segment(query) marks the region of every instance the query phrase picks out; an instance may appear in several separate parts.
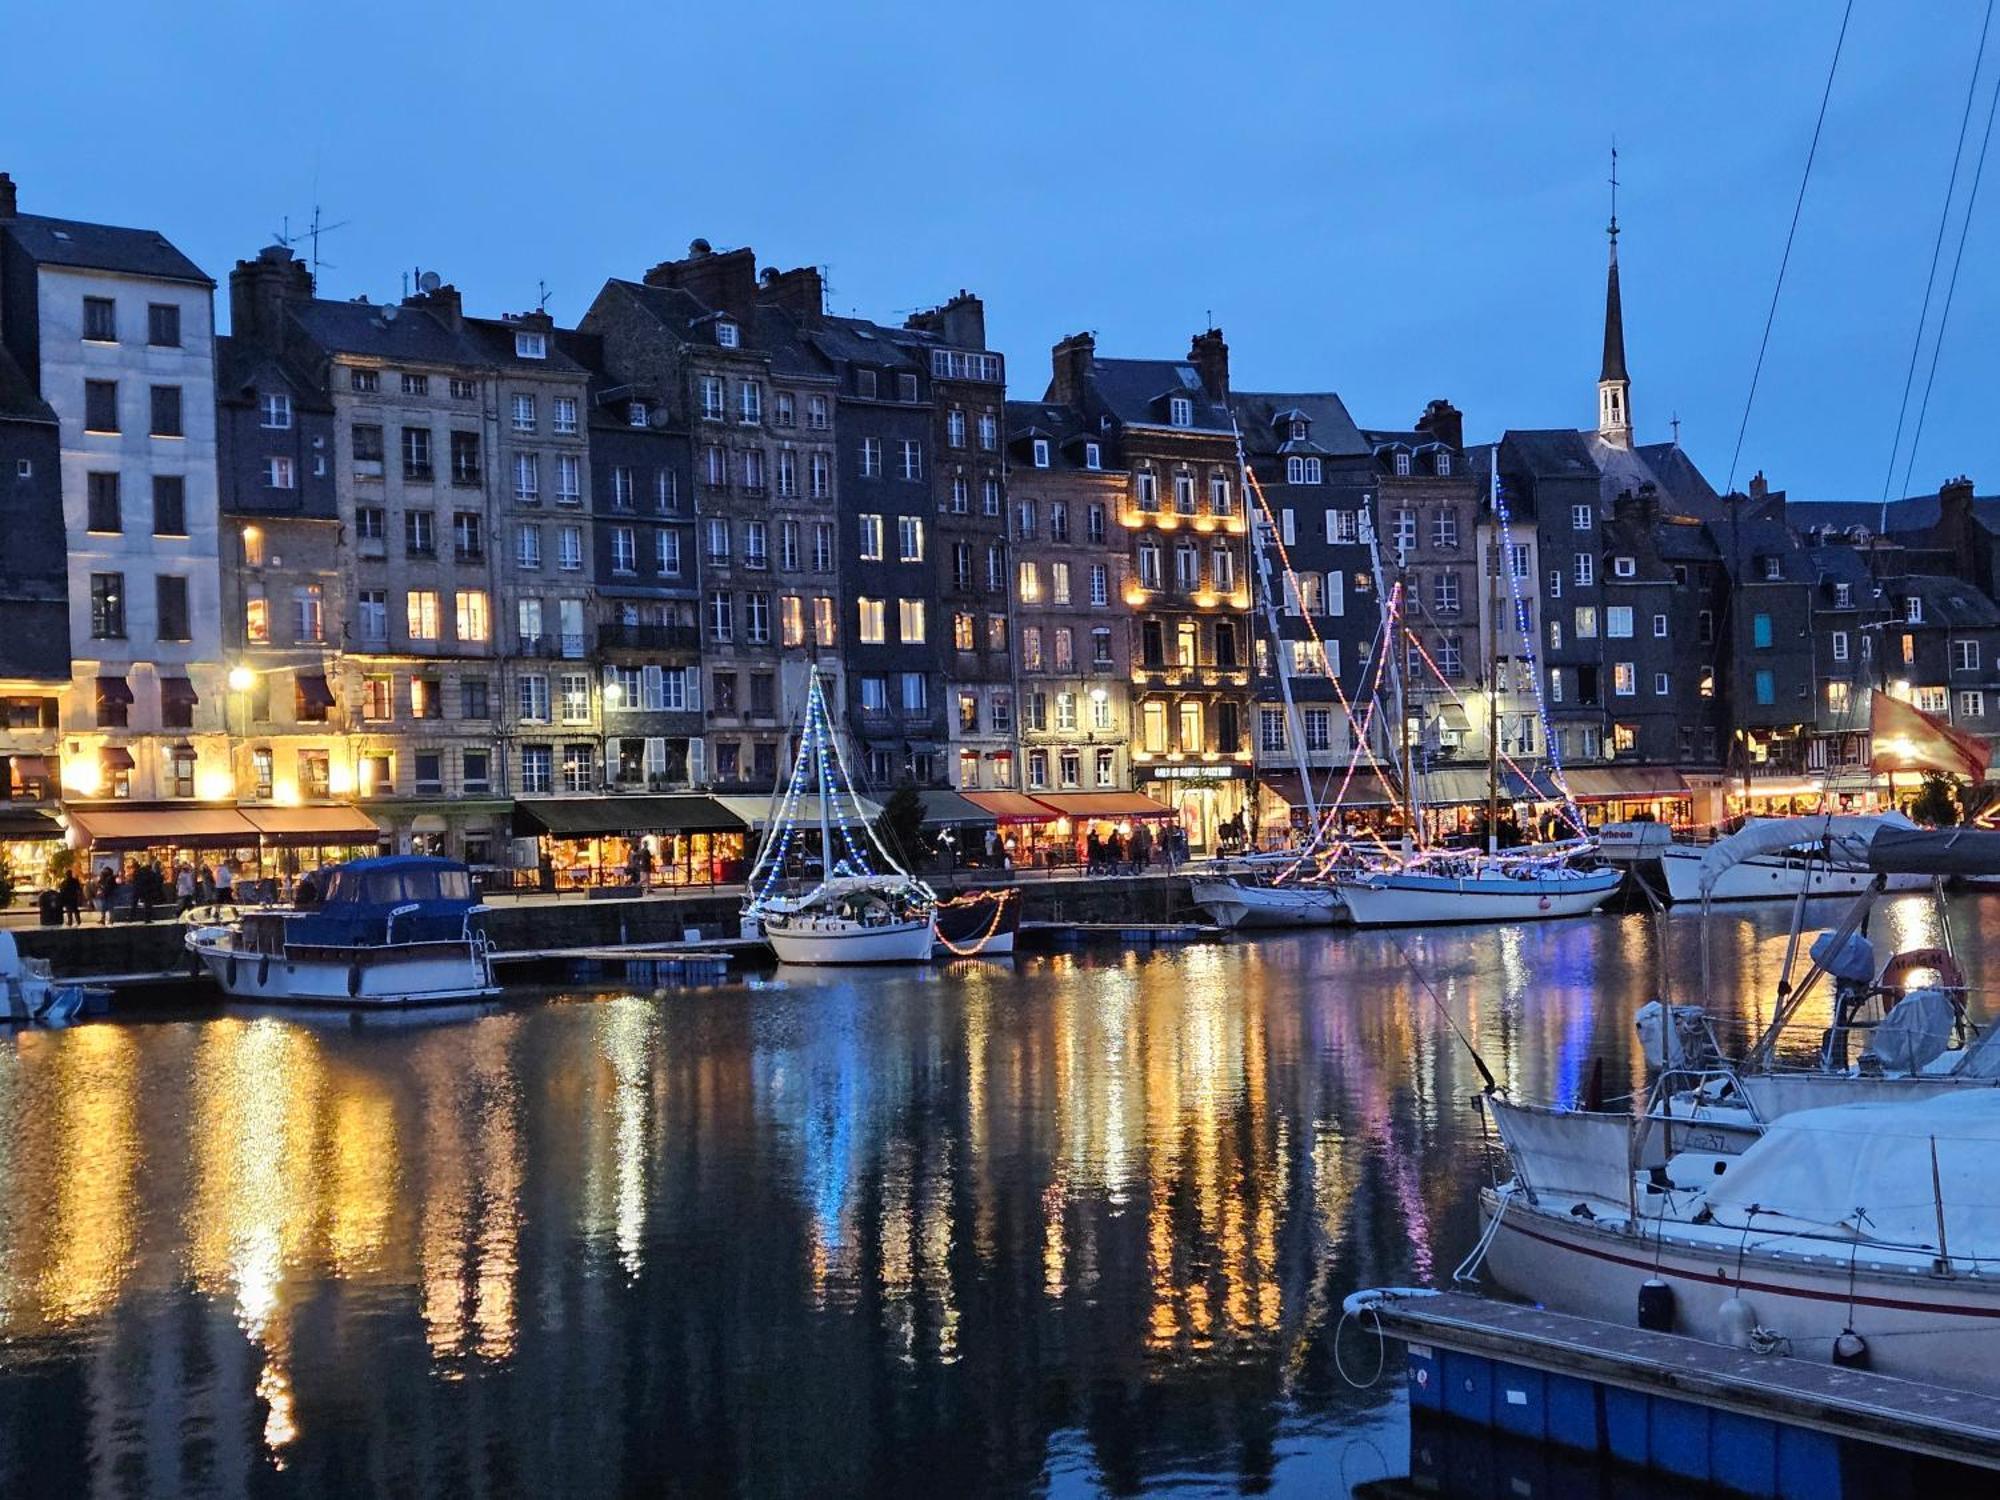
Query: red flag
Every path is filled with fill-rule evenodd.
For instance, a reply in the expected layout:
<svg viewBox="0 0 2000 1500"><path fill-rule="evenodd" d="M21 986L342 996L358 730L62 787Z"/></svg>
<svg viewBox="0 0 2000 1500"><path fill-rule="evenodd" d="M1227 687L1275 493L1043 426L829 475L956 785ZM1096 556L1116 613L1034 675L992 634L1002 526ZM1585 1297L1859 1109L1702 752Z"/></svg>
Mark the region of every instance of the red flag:
<svg viewBox="0 0 2000 1500"><path fill-rule="evenodd" d="M1993 749L1984 738L1956 728L1881 690L1872 694L1870 719L1871 741L1871 771L1928 770L1965 776L1974 782L1983 782Z"/></svg>

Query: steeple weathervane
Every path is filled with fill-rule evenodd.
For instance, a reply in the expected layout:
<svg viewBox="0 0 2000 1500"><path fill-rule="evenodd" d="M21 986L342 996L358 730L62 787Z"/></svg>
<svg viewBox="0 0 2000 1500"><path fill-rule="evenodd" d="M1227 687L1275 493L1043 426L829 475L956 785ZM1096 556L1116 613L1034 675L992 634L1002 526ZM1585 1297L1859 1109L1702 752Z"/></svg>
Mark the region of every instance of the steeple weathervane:
<svg viewBox="0 0 2000 1500"><path fill-rule="evenodd" d="M1611 215L1608 228L1609 250L1603 360L1598 386L1599 402L1598 434L1603 441L1616 446L1629 447L1633 438L1629 398L1629 378L1626 370L1617 248L1618 227L1616 199L1618 184L1615 141L1611 149Z"/></svg>

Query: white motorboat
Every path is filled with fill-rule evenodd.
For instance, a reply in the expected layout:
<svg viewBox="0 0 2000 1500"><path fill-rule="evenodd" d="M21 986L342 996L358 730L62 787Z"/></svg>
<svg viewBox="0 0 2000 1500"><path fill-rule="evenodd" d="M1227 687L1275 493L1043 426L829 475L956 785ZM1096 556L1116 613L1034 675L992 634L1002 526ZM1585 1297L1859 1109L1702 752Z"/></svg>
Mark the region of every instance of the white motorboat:
<svg viewBox="0 0 2000 1500"><path fill-rule="evenodd" d="M1291 928L1329 926L1341 920L1344 913L1338 894L1331 886L1311 879L1272 884L1247 875L1199 875L1190 880L1192 902L1225 929Z"/></svg>
<svg viewBox="0 0 2000 1500"><path fill-rule="evenodd" d="M747 880L749 893L741 913L746 924L754 923L781 963L800 965L869 965L931 962L937 947L937 893L899 864L863 816L827 704L817 667L808 672L807 693L793 767L774 795L765 836ZM818 882L796 895L780 891L793 845L813 825L817 831Z"/></svg>
<svg viewBox="0 0 2000 1500"><path fill-rule="evenodd" d="M1583 868L1556 859L1501 856L1432 856L1401 867L1341 876L1334 885L1352 923L1367 927L1469 922L1539 920L1589 914L1611 896L1622 880L1621 872L1611 867Z"/></svg>
<svg viewBox="0 0 2000 1500"><path fill-rule="evenodd" d="M1658 857L1670 900L1683 903L1858 895L1871 885L1876 873L1828 855L1824 842L1830 828L1881 825L1913 830L1915 825L1895 813L1878 816L1829 815L1749 820L1741 830L1706 847L1671 843L1658 848ZM1910 872L1887 875L1888 890L1921 889L1931 877Z"/></svg>
<svg viewBox="0 0 2000 1500"><path fill-rule="evenodd" d="M247 911L230 923L191 926L184 945L231 997L262 1002L332 1004L361 1007L431 1004L477 999L497 994L490 949L478 919L486 909L474 899L469 868L454 861L417 855L357 860L333 870L320 903L306 909Z"/></svg>
<svg viewBox="0 0 2000 1500"><path fill-rule="evenodd" d="M781 963L800 965L873 965L930 962L936 945L935 900L927 886L906 877L865 877L830 878L800 898L771 898L760 909L764 937Z"/></svg>
<svg viewBox="0 0 2000 1500"><path fill-rule="evenodd" d="M0 1023L26 1023L44 1025L63 1025L76 1017L82 1009L87 991L82 984L56 982L49 961L21 955L13 933L0 929Z"/></svg>
<svg viewBox="0 0 2000 1500"><path fill-rule="evenodd" d="M2000 1281L1989 1269L2000 1253L2000 1210L1991 1193L1991 1161L2000 1144L2000 1091L1982 1088L1909 1103L1851 1103L1784 1116L1738 1157L1673 1147L1656 1118L1551 1111L1492 1099L1487 1101L1513 1167L1512 1180L1481 1195L1486 1264L1502 1287L1554 1309L1624 1323L1647 1316L1647 1324L1739 1346L1785 1348L1802 1357L1861 1359L1883 1373L1969 1389L2000 1391Z"/></svg>

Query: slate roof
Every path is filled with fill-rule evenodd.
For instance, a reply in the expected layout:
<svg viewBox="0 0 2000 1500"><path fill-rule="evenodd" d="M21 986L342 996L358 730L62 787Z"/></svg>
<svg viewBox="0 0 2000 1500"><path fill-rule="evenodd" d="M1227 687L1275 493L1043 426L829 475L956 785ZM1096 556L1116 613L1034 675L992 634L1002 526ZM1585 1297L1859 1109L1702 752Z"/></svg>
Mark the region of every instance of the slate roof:
<svg viewBox="0 0 2000 1500"><path fill-rule="evenodd" d="M1097 399L1122 423L1168 426L1168 414L1162 402L1172 395L1192 398L1194 422L1186 431L1230 434L1235 426L1228 405L1208 400L1195 365L1187 360L1108 359L1094 358L1089 379Z"/></svg>
<svg viewBox="0 0 2000 1500"><path fill-rule="evenodd" d="M484 360L503 368L516 367L524 371L580 377L586 373L585 367L564 350L553 329L545 330L525 326L503 319L469 318L464 319L465 338L472 347L481 352ZM548 333L547 357L543 359L525 358L516 354L514 334L520 331L544 331Z"/></svg>
<svg viewBox="0 0 2000 1500"><path fill-rule="evenodd" d="M1372 446L1362 435L1340 397L1333 393L1286 393L1232 392L1231 404L1239 420L1246 452L1255 456L1294 452L1344 456L1370 455ZM1310 421L1307 441L1294 444L1278 427L1279 420L1296 414Z"/></svg>
<svg viewBox="0 0 2000 1500"><path fill-rule="evenodd" d="M55 413L39 396L25 374L4 347L0 347L0 419L34 422L54 425L57 421Z"/></svg>
<svg viewBox="0 0 2000 1500"><path fill-rule="evenodd" d="M315 299L287 302L287 315L312 343L327 351L433 364L488 365L490 361L478 342L452 330L428 309L395 305Z"/></svg>
<svg viewBox="0 0 2000 1500"><path fill-rule="evenodd" d="M1502 443L1536 478L1577 478L1594 476L1599 472L1590 448L1582 432L1566 429L1510 430L1503 435Z"/></svg>
<svg viewBox="0 0 2000 1500"><path fill-rule="evenodd" d="M1883 526L1883 506L1875 501L1794 501L1793 517L1797 525L1863 526L1872 533L1897 536L1924 531L1936 525L1940 518L1940 497L1934 493L1889 501L1887 525ZM1989 531L2000 532L2000 495L1975 495L1972 504L1974 519Z"/></svg>
<svg viewBox="0 0 2000 1500"><path fill-rule="evenodd" d="M1920 595L1924 602L1922 625L1952 628L2000 628L2000 608L1979 589L1955 577L1921 574L1912 574L1894 583L1892 590L1898 598L1912 594Z"/></svg>
<svg viewBox="0 0 2000 1500"><path fill-rule="evenodd" d="M332 403L320 381L293 362L234 336L218 336L215 341L216 396L224 404L254 401L253 391L281 386L293 396L295 406L303 410L332 411Z"/></svg>
<svg viewBox="0 0 2000 1500"><path fill-rule="evenodd" d="M1010 448L1027 443L1033 434L1049 437L1052 448L1052 465L1088 472L1114 471L1111 448L1095 425L1074 407L1049 402L1007 401L1004 410L1004 438ZM1086 439L1101 443L1101 463L1099 470L1084 470L1082 444Z"/></svg>
<svg viewBox="0 0 2000 1500"><path fill-rule="evenodd" d="M925 368L925 362L918 357L902 330L892 330L863 319L830 317L803 335L827 360L912 372Z"/></svg>
<svg viewBox="0 0 2000 1500"><path fill-rule="evenodd" d="M214 281L157 231L96 224L34 215L19 215L4 226L4 230L26 254L40 264L137 275L214 287Z"/></svg>
<svg viewBox="0 0 2000 1500"><path fill-rule="evenodd" d="M1707 525L1696 520L1663 516L1660 523L1654 528L1655 545L1663 559L1686 562L1717 562L1722 555Z"/></svg>

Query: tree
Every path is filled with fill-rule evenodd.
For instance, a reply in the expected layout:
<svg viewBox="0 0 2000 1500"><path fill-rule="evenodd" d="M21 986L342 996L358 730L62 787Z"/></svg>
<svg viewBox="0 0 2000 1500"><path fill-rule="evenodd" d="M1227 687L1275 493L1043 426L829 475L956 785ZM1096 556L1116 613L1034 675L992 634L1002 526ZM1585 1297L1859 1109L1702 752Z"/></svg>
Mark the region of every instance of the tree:
<svg viewBox="0 0 2000 1500"><path fill-rule="evenodd" d="M1925 771L1922 786L1909 805L1909 813L1914 821L1934 827L1955 824L1959 821L1960 807L1957 788L1953 778L1935 771Z"/></svg>
<svg viewBox="0 0 2000 1500"><path fill-rule="evenodd" d="M885 803L874 830L876 840L889 854L907 867L914 868L921 848L921 832L926 810L921 795L913 781L906 779L895 788Z"/></svg>

